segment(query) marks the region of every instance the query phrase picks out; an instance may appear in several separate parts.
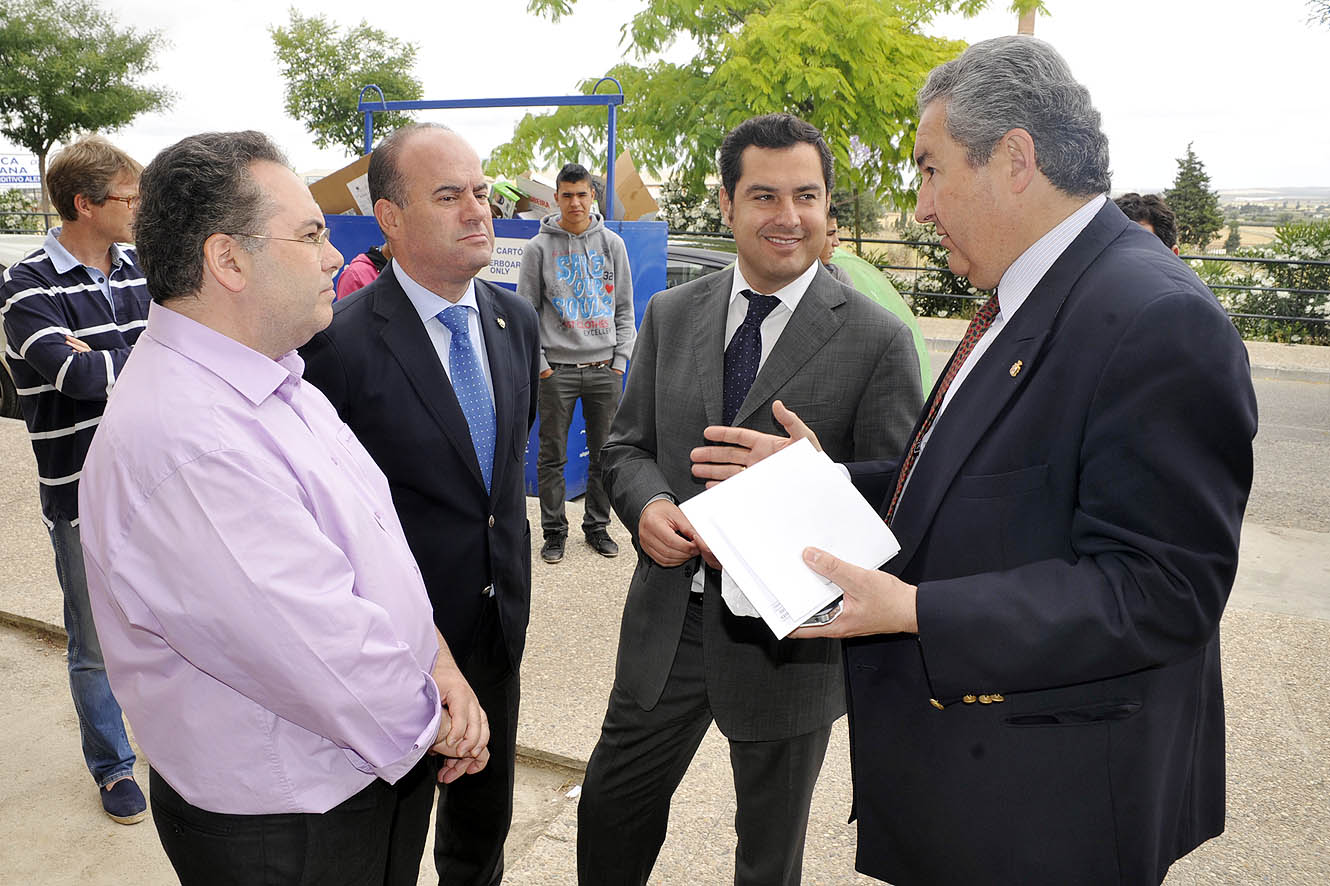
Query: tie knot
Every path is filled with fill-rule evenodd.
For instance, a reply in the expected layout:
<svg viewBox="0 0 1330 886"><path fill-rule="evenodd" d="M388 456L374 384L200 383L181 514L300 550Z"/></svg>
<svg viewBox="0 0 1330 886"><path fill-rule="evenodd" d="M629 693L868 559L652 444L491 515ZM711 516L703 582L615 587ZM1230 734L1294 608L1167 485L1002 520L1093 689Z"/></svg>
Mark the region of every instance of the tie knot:
<svg viewBox="0 0 1330 886"><path fill-rule="evenodd" d="M750 290L745 290L741 293L749 300L748 309L743 323L750 324L761 324L770 313L781 303L779 298L774 296L758 294Z"/></svg>
<svg viewBox="0 0 1330 886"><path fill-rule="evenodd" d="M469 335L467 314L468 308L462 305L452 305L435 315L453 335Z"/></svg>

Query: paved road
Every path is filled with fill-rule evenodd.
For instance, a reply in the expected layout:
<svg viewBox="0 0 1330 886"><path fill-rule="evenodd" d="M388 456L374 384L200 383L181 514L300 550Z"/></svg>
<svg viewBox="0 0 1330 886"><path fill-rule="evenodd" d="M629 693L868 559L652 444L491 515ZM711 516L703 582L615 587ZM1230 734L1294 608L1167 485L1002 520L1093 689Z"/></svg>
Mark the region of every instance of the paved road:
<svg viewBox="0 0 1330 886"><path fill-rule="evenodd" d="M1252 494L1246 514L1247 520L1273 526L1330 533L1330 482L1326 478L1330 465L1330 382L1288 381L1258 377L1255 381L1259 411L1259 431L1254 446L1256 465Z"/></svg>

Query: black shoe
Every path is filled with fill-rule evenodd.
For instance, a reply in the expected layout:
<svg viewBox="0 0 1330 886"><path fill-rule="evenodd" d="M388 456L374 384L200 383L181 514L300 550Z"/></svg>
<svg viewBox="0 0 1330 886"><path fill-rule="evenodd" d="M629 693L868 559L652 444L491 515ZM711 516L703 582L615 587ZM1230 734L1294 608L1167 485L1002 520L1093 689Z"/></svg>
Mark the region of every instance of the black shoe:
<svg viewBox="0 0 1330 886"><path fill-rule="evenodd" d="M119 780L108 790L100 790L101 802L105 813L113 820L121 824L130 825L142 821L147 815L145 797L132 777Z"/></svg>
<svg viewBox="0 0 1330 886"><path fill-rule="evenodd" d="M546 538L540 552L541 559L548 563L556 563L561 562L564 557L566 537L562 536L551 536Z"/></svg>
<svg viewBox="0 0 1330 886"><path fill-rule="evenodd" d="M585 534L587 544L600 555L609 558L617 557L619 553L619 546L610 537L605 529L597 529Z"/></svg>

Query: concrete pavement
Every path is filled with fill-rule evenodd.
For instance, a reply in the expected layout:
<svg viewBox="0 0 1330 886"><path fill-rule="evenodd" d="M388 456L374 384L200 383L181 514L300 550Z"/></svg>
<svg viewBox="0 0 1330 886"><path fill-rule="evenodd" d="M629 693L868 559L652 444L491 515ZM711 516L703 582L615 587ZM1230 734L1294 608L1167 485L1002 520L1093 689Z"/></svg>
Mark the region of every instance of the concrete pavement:
<svg viewBox="0 0 1330 886"><path fill-rule="evenodd" d="M1330 663L1330 534L1247 524L1238 579L1222 625L1229 737L1228 831L1177 864L1166 882L1172 886L1258 882L1319 884L1330 881L1330 712L1319 696ZM121 827L102 816L78 751L77 728L63 675L60 598L46 535L36 517L34 466L21 423L0 419L0 537L4 537L0 592L0 622L24 627L0 629L0 727L6 736L6 780L0 791L0 883L163 884L174 882L151 826ZM507 883L574 884L575 803L564 796L594 744L612 678L619 619L632 563L629 555L605 561L574 539L564 562L553 567L536 560L519 742L527 759L520 833L510 845ZM718 884L732 880L734 796L725 743L713 728L674 800L670 833L652 882ZM817 791L806 845L805 884L873 883L853 872L854 828L846 824L850 786L844 720L838 722ZM1330 349L1252 343L1253 374L1291 372L1309 382L1330 384ZM926 321L925 336L940 343L959 337L964 321ZM577 523L581 506L570 504L570 522ZM551 761L563 768L541 771L538 761ZM613 532L622 544L627 536L617 525Z"/></svg>

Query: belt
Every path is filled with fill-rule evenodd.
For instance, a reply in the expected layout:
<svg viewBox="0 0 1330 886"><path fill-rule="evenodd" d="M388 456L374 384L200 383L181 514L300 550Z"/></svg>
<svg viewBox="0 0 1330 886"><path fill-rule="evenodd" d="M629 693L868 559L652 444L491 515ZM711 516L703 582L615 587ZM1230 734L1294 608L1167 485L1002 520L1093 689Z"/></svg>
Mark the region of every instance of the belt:
<svg viewBox="0 0 1330 886"><path fill-rule="evenodd" d="M550 362L548 365L552 368L598 368L610 365L610 360L597 361L581 363L558 363Z"/></svg>

